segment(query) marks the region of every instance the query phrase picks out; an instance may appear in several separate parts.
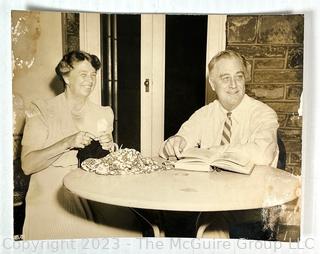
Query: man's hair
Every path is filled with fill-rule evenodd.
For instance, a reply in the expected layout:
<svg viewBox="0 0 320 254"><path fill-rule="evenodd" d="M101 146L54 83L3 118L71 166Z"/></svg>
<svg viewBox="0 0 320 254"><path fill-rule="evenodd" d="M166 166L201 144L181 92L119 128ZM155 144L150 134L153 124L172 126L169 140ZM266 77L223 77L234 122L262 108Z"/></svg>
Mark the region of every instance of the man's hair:
<svg viewBox="0 0 320 254"><path fill-rule="evenodd" d="M59 63L56 67L55 70L58 76L63 80L63 75L65 75L71 71L74 67L74 64L80 62L87 60L92 66L96 71L101 68L101 63L99 59L96 55L90 54L86 52L82 51L72 51L66 54L65 54Z"/></svg>
<svg viewBox="0 0 320 254"><path fill-rule="evenodd" d="M243 64L245 71L245 76L246 80L250 80L250 72L251 66L245 58L245 57L238 53L232 50L224 50L215 55L210 61L208 65L209 72L213 71L214 68L216 63L221 59L226 58L234 58L239 59L242 64Z"/></svg>

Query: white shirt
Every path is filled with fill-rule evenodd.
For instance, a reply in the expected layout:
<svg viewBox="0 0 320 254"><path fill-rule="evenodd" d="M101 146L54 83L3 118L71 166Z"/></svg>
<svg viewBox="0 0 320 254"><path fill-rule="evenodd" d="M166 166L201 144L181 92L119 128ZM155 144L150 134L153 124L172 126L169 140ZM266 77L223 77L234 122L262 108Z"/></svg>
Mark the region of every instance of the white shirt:
<svg viewBox="0 0 320 254"><path fill-rule="evenodd" d="M183 124L177 134L185 138L187 142L187 148L194 147L198 147L208 149L218 153L230 152L234 152L249 159L258 165L268 165L276 167L279 153L277 142L277 130L279 126L276 112L267 105L248 96L246 94L241 102L232 112L231 119L232 119L231 136L230 144L220 145L224 125L227 115L227 110L223 108L219 101L217 100L199 109Z"/></svg>

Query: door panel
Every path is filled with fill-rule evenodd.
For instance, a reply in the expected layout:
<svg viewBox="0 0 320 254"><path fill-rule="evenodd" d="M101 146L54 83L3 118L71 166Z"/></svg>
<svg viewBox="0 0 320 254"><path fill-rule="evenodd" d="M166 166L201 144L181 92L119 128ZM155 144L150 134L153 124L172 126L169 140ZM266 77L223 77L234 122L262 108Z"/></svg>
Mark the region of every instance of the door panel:
<svg viewBox="0 0 320 254"><path fill-rule="evenodd" d="M117 15L117 26L118 56L118 134L118 143L119 145L123 144L124 147L133 148L140 151L140 72L140 52L141 32L140 25L141 15Z"/></svg>
<svg viewBox="0 0 320 254"><path fill-rule="evenodd" d="M158 154L159 148L163 140L164 126L164 81L165 55L165 15L161 14L143 14L141 21L141 79L141 152L147 156L157 156Z"/></svg>
<svg viewBox="0 0 320 254"><path fill-rule="evenodd" d="M183 122L187 120L193 112L205 104L205 94L206 52L207 24L207 16L175 15L166 15L166 49L165 72L165 138L175 134Z"/></svg>
<svg viewBox="0 0 320 254"><path fill-rule="evenodd" d="M141 15L102 15L101 21L102 25L103 43L102 47L103 57L103 90L102 100L103 105L109 105L113 108L115 116L114 133L115 141L124 147L140 150L140 90L141 42Z"/></svg>

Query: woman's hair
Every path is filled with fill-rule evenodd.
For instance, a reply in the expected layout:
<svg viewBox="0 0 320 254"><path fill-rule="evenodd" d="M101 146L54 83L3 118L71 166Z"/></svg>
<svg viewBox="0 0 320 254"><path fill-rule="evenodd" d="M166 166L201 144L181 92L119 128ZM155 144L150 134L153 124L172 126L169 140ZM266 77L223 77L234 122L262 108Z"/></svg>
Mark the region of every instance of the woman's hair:
<svg viewBox="0 0 320 254"><path fill-rule="evenodd" d="M240 60L243 65L245 69L245 76L248 81L250 78L251 66L249 62L245 59L245 57L236 52L232 50L225 50L220 52L212 58L208 65L209 72L211 72L214 68L218 60L225 58L235 58Z"/></svg>
<svg viewBox="0 0 320 254"><path fill-rule="evenodd" d="M56 67L55 70L58 76L63 80L63 75L67 74L68 73L74 68L74 64L80 62L87 60L87 61L91 63L92 67L96 70L100 69L101 65L101 63L99 59L96 55L90 54L86 52L82 51L71 51L63 56L63 57Z"/></svg>

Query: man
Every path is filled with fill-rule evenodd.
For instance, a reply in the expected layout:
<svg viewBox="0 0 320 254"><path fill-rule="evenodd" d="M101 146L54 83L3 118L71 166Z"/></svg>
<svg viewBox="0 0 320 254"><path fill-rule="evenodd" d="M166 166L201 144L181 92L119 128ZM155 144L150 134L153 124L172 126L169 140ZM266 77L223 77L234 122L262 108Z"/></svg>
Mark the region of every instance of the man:
<svg viewBox="0 0 320 254"><path fill-rule="evenodd" d="M249 80L250 66L242 56L235 52L230 50L225 50L213 57L209 64L209 81L212 88L217 94L218 99L196 111L181 127L177 134L167 139L162 145L160 149L160 156L164 158L171 156L181 157L184 150L191 147L198 147L208 149L214 153L235 152L240 156L248 158L258 165L265 165L276 166L278 157L277 134L278 123L275 111L265 104L254 99L245 94L245 81Z"/></svg>
<svg viewBox="0 0 320 254"><path fill-rule="evenodd" d="M225 50L213 57L209 64L209 81L212 88L217 93L217 100L199 109L182 125L177 134L167 139L162 145L159 153L161 157L166 158L173 156L181 158L184 150L193 147L208 149L213 153L222 154L226 152L231 152L235 153L241 157L247 158L257 165L267 165L276 167L278 158L277 131L278 126L277 115L274 110L265 104L254 99L245 94L245 82L250 79L250 67L246 60L239 54L230 50ZM246 222L259 221L261 218L261 210L234 211L202 214L200 218L200 223L210 225L210 222L214 222L215 226L213 230L207 230L204 236L209 237L229 238L228 231L231 224ZM202 232L204 227L199 227Z"/></svg>

